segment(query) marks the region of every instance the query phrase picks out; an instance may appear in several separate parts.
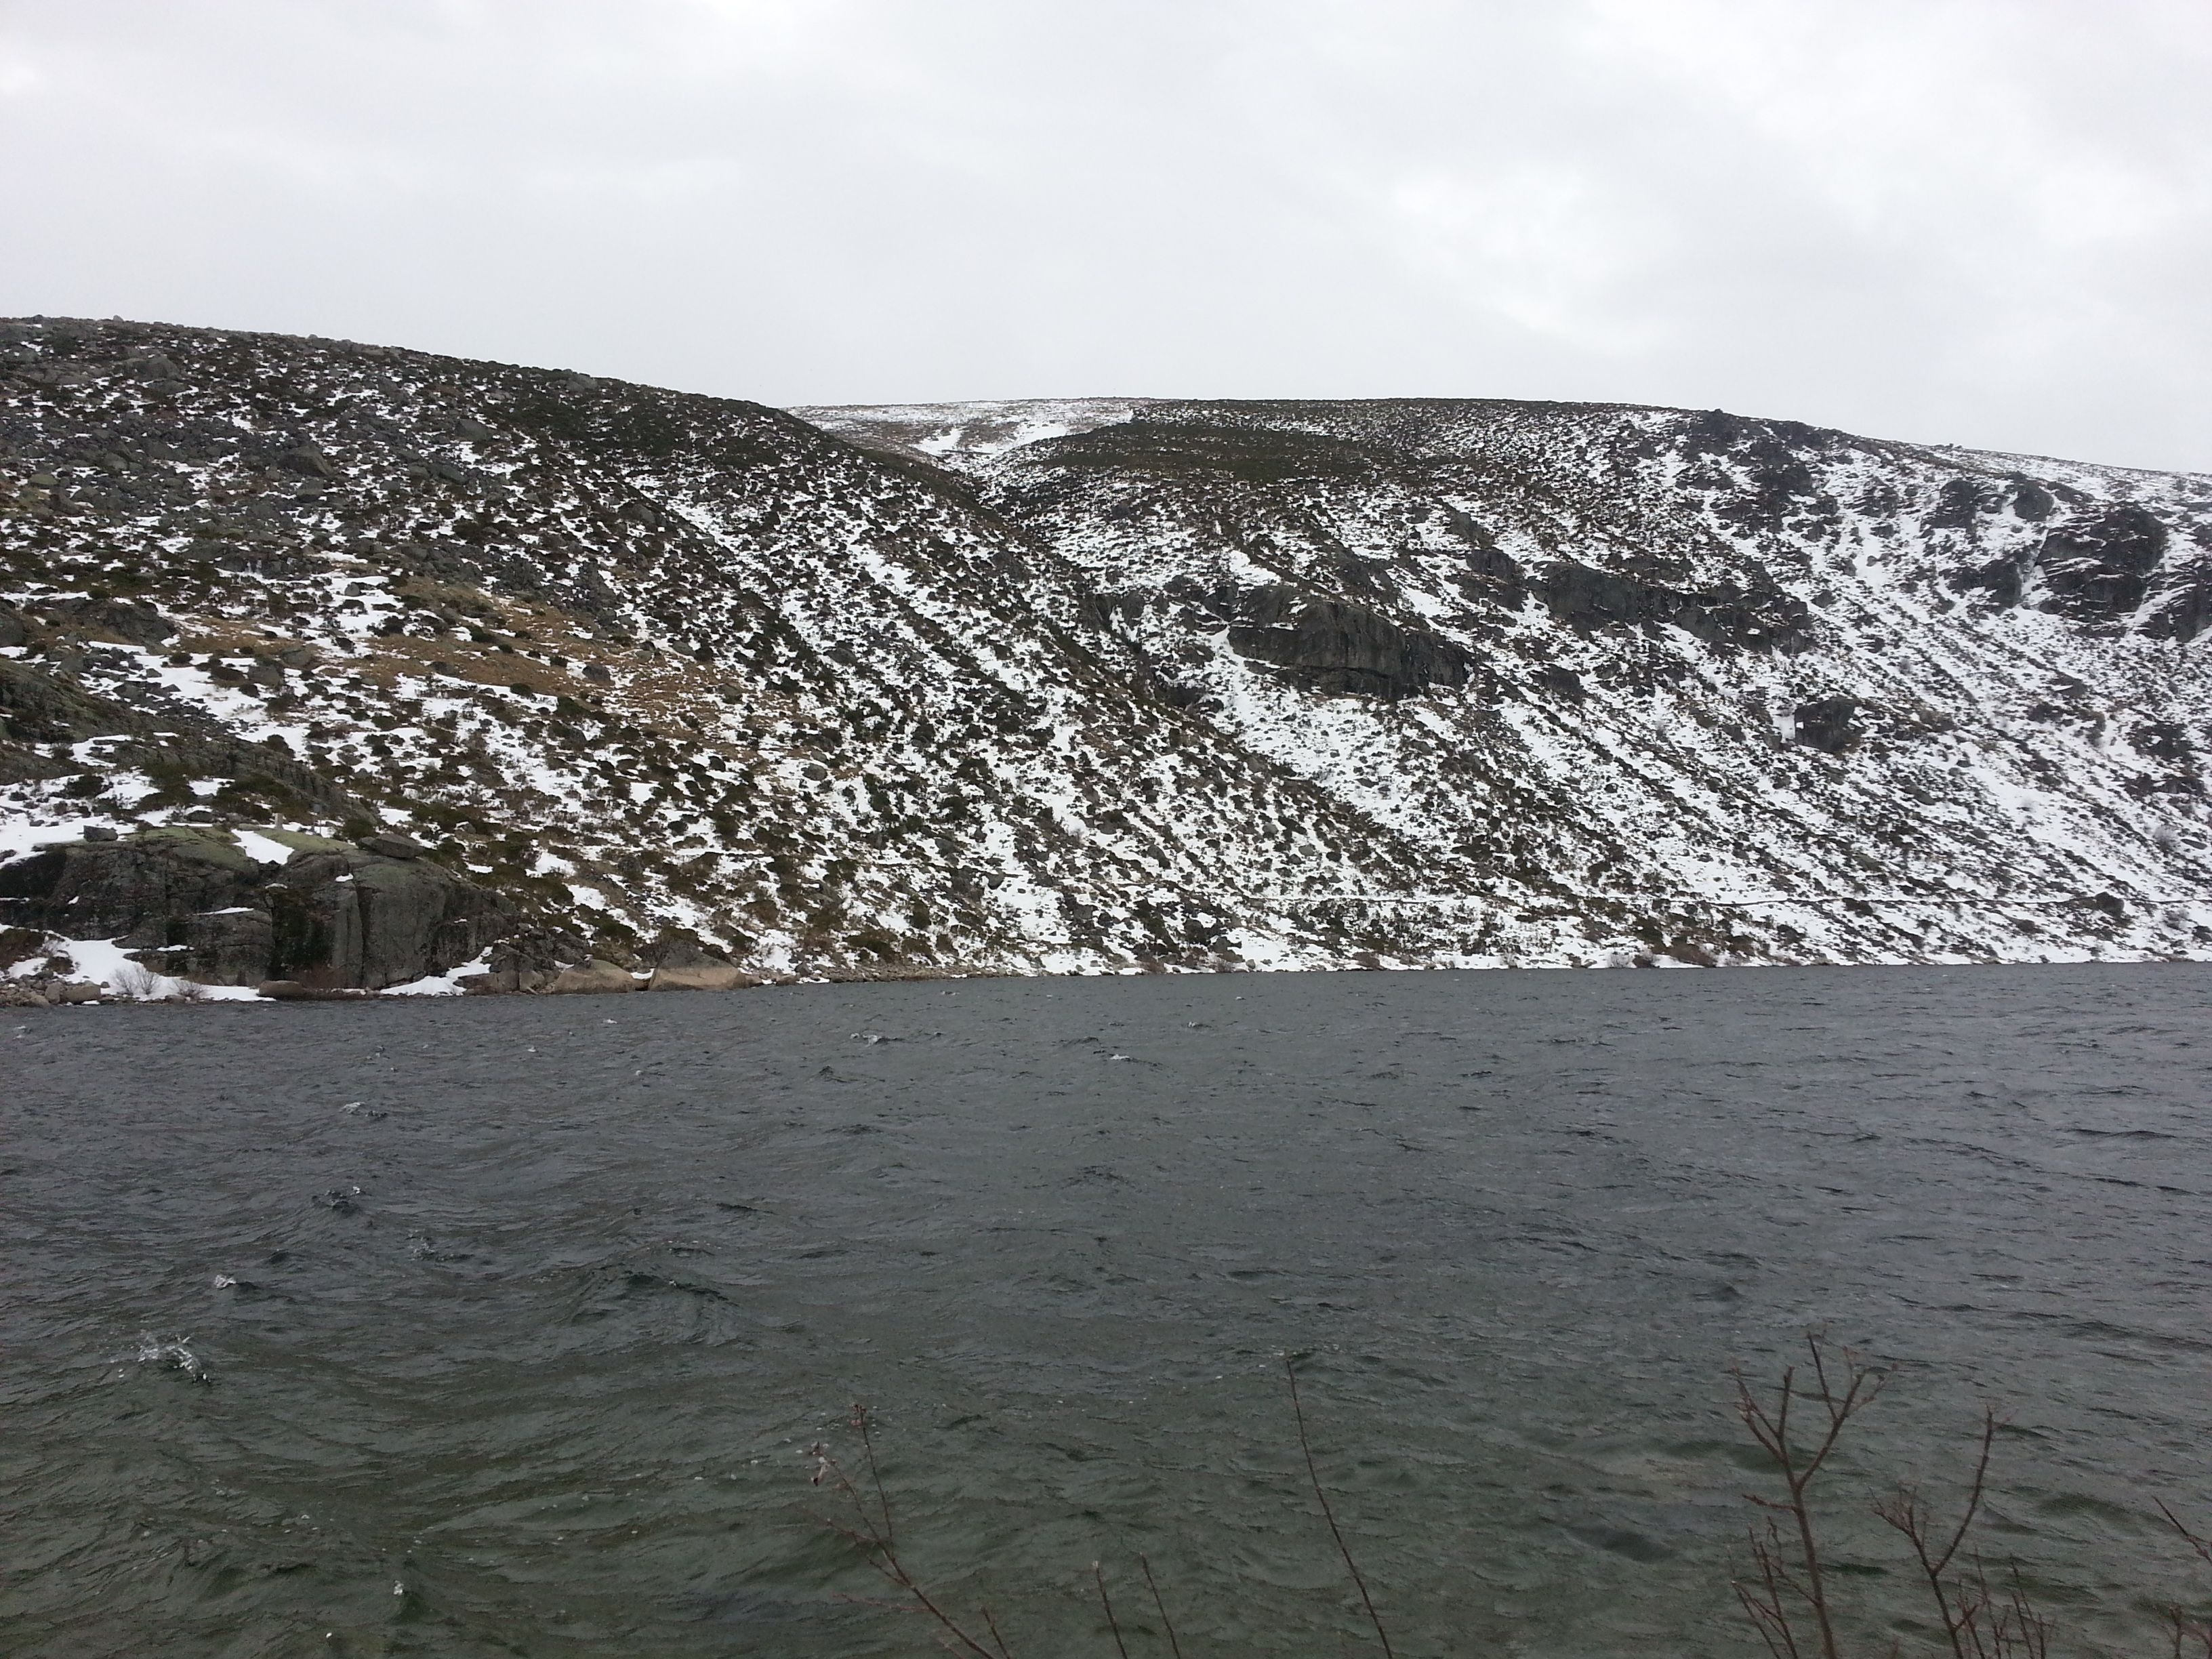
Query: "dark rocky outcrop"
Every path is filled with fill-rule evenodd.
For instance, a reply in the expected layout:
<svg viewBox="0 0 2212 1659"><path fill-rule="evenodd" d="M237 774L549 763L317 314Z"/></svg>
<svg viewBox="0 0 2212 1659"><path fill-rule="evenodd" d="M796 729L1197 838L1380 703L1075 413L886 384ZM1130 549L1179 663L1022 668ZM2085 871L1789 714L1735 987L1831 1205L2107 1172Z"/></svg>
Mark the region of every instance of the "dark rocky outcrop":
<svg viewBox="0 0 2212 1659"><path fill-rule="evenodd" d="M1956 573L1949 580L1956 591L1985 592L2001 606L2016 606L2027 594L2031 577L2039 577L2043 608L2079 622L2102 623L2132 615L2143 605L2172 538L2167 526L2146 508L2120 502L2051 529L2039 546ZM2212 582L2183 579L2143 623L2145 631L2163 637L2192 638L2212 614ZM2039 487L2025 486L2014 497L2014 509L2033 521L2048 514L2054 498Z"/></svg>
<svg viewBox="0 0 2212 1659"><path fill-rule="evenodd" d="M1586 689L1580 675L1575 671L1562 665L1547 665L1538 674L1538 683L1553 694L1573 703L1582 703L1586 698Z"/></svg>
<svg viewBox="0 0 2212 1659"><path fill-rule="evenodd" d="M157 609L150 605L110 598L62 598L45 599L38 605L52 627L106 636L149 648L171 639L176 630Z"/></svg>
<svg viewBox="0 0 2212 1659"><path fill-rule="evenodd" d="M355 844L294 837L302 844L283 866L257 864L222 832L172 826L111 841L64 844L0 866L0 926L74 938L117 939L152 970L213 984L252 984L278 978L319 988L379 988L447 970L469 961L516 927L517 913L507 899L414 854L395 858Z"/></svg>
<svg viewBox="0 0 2212 1659"><path fill-rule="evenodd" d="M1512 556L1498 547L1486 529L1462 514L1447 508L1443 516L1446 528L1466 544L1468 551L1463 568L1455 575L1454 585L1468 599L1493 603L1510 611L1520 610L1527 593L1527 574Z"/></svg>
<svg viewBox="0 0 2212 1659"><path fill-rule="evenodd" d="M1927 528L1970 530L1976 528L1982 515L1996 513L2003 503L2003 493L1997 482L1985 478L1957 477L1946 482L1940 490L1935 507L1923 520Z"/></svg>
<svg viewBox="0 0 2212 1659"><path fill-rule="evenodd" d="M590 959L590 950L582 939L562 929L530 925L510 933L494 947L488 960L486 975L471 976L463 982L471 994L534 993L546 990L567 967Z"/></svg>
<svg viewBox="0 0 2212 1659"><path fill-rule="evenodd" d="M418 856L390 857L360 848L343 847L295 854L271 894L274 941L269 977L291 979L305 984L377 988L445 971L469 961L512 928L517 918L505 898Z"/></svg>
<svg viewBox="0 0 2212 1659"><path fill-rule="evenodd" d="M302 444L284 455L281 465L287 470L308 477L327 481L337 477L337 470L319 448L311 444Z"/></svg>
<svg viewBox="0 0 2212 1659"><path fill-rule="evenodd" d="M1239 655L1285 670L1308 689L1324 695L1360 695L1394 700L1416 695L1434 684L1455 688L1466 684L1473 659L1465 650L1432 634L1392 622L1370 609L1343 600L1314 596L1292 598L1293 590L1272 586L1254 591L1245 611L1255 620L1231 625L1227 643Z"/></svg>
<svg viewBox="0 0 2212 1659"><path fill-rule="evenodd" d="M1035 457L1058 466L1137 471L1157 476L1233 479L1260 485L1302 479L1355 477L1374 471L1376 461L1356 445L1330 434L1285 427L1154 420L1140 415L1129 421L1033 446Z"/></svg>
<svg viewBox="0 0 2212 1659"><path fill-rule="evenodd" d="M2150 608L2141 624L2143 632L2154 637L2174 639L2186 643L2212 626L2212 561L2201 561L2171 574L2162 591L2152 594Z"/></svg>
<svg viewBox="0 0 2212 1659"><path fill-rule="evenodd" d="M2142 507L2122 503L2094 517L2076 520L2047 533L2036 559L2048 596L2045 607L2081 620L2115 618L2136 610L2147 593L2149 578L2163 558L2170 536L2166 526Z"/></svg>
<svg viewBox="0 0 2212 1659"><path fill-rule="evenodd" d="M1811 701L1798 705L1794 711L1793 734L1796 742L1829 754L1841 754L1855 745L1863 735L1855 719L1861 706L1853 699L1840 696Z"/></svg>
<svg viewBox="0 0 2212 1659"><path fill-rule="evenodd" d="M82 939L131 936L149 945L169 945L172 923L179 934L191 918L245 904L258 905L273 868L256 865L228 836L188 827L149 830L125 840L53 846L0 866L0 923Z"/></svg>
<svg viewBox="0 0 2212 1659"><path fill-rule="evenodd" d="M1713 409L1692 416L1683 430L1683 454L1693 461L1705 456L1728 462L1737 476L1708 466L1693 470L1689 481L1716 490L1715 514L1723 520L1747 532L1774 533L1800 519L1832 520L1838 510L1834 498L1822 489L1808 459L1825 453L1839 441L1842 434L1797 422L1740 416Z"/></svg>
<svg viewBox="0 0 2212 1659"><path fill-rule="evenodd" d="M1948 578L1949 586L1957 592L1984 592L2000 607L2009 608L2019 604L2024 592L2027 574L2033 568L2033 554L2022 556L2002 556L1953 574Z"/></svg>
<svg viewBox="0 0 2212 1659"><path fill-rule="evenodd" d="M1710 645L1728 646L1756 652L1801 650L1812 642L1810 612L1804 602L1774 590L1753 590L1728 586L1693 594L1638 577L1560 561L1545 568L1536 590L1555 617L1584 631L1611 625L1638 627L1662 624L1674 626Z"/></svg>

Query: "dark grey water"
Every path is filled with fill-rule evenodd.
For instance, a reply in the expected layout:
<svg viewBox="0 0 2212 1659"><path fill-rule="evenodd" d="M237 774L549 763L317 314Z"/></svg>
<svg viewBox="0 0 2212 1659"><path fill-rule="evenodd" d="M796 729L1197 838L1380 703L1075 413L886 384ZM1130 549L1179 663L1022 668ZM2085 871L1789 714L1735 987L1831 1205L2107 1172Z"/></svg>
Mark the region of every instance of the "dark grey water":
<svg viewBox="0 0 2212 1659"><path fill-rule="evenodd" d="M988 1597L1023 1659L1111 1653L1085 1590L1094 1557L1128 1578L1141 1548L1160 1572L1191 1656L1371 1651L1305 1486L1277 1356L1299 1349L1318 1453L1402 1655L1747 1652L1726 1583L1753 1468L1726 1409L1731 1358L1765 1372L1815 1322L1898 1369L1838 1484L1840 1554L1871 1570L1899 1558L1857 1510L1886 1473L1955 1474L1982 1395L2008 1407L1990 1548L2020 1554L2076 1631L2117 1639L2190 1578L2148 1514L2150 1496L2212 1512L2212 1176L2203 968L1225 977L812 988L723 996L55 1011L0 1026L0 1200L6 1233L0 1386L0 1649L10 1654L922 1655L931 1639L912 1619L852 1603L872 1582L811 1523L803 1449L862 1396L877 1406L902 1534L916 1565L963 1602ZM1869 1570L1845 1583L1870 1607L1907 1585Z"/></svg>

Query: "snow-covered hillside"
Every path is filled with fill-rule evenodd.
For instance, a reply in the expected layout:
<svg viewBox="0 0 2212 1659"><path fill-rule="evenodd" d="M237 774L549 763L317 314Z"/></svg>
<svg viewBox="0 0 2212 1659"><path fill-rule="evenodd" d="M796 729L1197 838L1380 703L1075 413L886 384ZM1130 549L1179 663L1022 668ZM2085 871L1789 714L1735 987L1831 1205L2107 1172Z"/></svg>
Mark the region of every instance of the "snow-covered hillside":
<svg viewBox="0 0 2212 1659"><path fill-rule="evenodd" d="M1473 402L1226 404L1103 399L800 412L361 345L128 324L41 321L0 326L0 922L27 957L63 926L106 830L127 849L191 832L254 852L259 877L302 890L309 848L374 885L386 853L450 872L416 948L363 975L449 975L459 951L520 983L584 955L633 968L723 957L758 975L1293 965L1993 959L2212 954L2212 844L2198 758L2210 709L2198 630L2212 621L2212 480L1891 444L1717 413ZM205 977L246 978L255 946L201 951L188 915L119 935ZM282 957L289 903L325 915L329 889L270 909Z"/></svg>

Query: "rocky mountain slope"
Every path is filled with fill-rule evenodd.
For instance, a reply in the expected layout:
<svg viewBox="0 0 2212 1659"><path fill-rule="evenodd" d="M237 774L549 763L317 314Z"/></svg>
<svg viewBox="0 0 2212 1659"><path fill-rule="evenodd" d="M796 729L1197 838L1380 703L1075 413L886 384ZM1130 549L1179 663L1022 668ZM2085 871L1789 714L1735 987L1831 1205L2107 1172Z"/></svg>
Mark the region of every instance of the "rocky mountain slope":
<svg viewBox="0 0 2212 1659"><path fill-rule="evenodd" d="M0 948L30 982L541 988L822 975L1346 965L1969 960L2212 954L2212 834L2199 767L2211 692L2198 635L2212 620L2212 479L1921 447L1711 412L1480 402L1212 404L1114 400L791 412L568 375L348 343L141 325L37 319L0 325Z"/></svg>

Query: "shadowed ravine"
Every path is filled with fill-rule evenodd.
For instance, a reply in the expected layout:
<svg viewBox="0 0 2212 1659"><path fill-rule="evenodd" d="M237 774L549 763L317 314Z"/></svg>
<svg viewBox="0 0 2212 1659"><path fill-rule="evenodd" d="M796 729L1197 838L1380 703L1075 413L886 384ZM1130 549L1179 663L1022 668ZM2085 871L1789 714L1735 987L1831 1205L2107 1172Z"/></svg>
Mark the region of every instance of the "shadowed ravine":
<svg viewBox="0 0 2212 1659"><path fill-rule="evenodd" d="M1729 973L1265 975L799 987L726 996L58 1010L0 1024L0 1201L10 1243L0 1326L0 1646L10 1654L868 1655L929 1651L921 1625L838 1599L878 1592L845 1551L807 1525L805 1448L863 1396L876 1407L902 1542L919 1569L962 1598L988 1595L1024 1659L1106 1653L1087 1569L1150 1553L1193 1657L1364 1650L1358 1611L1306 1487L1278 1356L1297 1348L1319 1462L1401 1655L1748 1653L1727 1583L1753 1468L1728 1413L1730 1360L1763 1373L1815 1322L1898 1370L1837 1479L1847 1510L1893 1474L1958 1473L1984 1394L2008 1408L1985 1548L2018 1553L2072 1632L2149 1651L2153 1600L2191 1584L2149 1509L2154 1494L2203 1509L2212 1428L2203 1319L2212 1172L2200 1032L2212 974L2181 966ZM1846 1565L1896 1565L1896 1547L1869 1518L1838 1535ZM1910 1595L1900 1574L1844 1573L1844 1596Z"/></svg>

